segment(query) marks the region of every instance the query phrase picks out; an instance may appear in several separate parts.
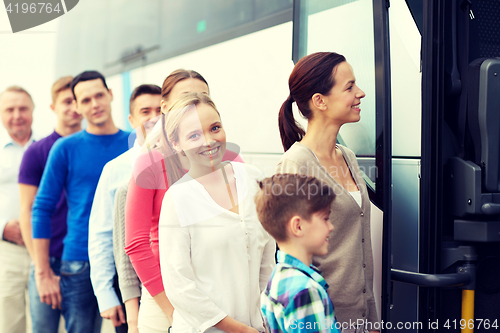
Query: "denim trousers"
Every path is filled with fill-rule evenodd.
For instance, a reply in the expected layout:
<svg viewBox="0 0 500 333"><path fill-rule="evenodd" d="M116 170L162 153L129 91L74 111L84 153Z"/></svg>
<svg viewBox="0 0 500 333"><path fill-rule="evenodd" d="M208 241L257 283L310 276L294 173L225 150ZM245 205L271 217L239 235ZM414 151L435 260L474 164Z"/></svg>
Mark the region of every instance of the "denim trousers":
<svg viewBox="0 0 500 333"><path fill-rule="evenodd" d="M66 329L68 333L99 333L101 328L102 320L99 312L96 298L94 294L90 278L90 266L88 261L63 261L61 263L61 277L60 284L62 299L61 310L66 323Z"/></svg>
<svg viewBox="0 0 500 333"><path fill-rule="evenodd" d="M29 301L30 311L32 322L32 327L33 333L57 333L61 314L61 310L57 309L52 309L52 306L41 302L37 289L34 273L34 265L32 264L30 268L30 272L28 285ZM54 273L59 276L60 272L61 262L60 258L50 257L50 266Z"/></svg>

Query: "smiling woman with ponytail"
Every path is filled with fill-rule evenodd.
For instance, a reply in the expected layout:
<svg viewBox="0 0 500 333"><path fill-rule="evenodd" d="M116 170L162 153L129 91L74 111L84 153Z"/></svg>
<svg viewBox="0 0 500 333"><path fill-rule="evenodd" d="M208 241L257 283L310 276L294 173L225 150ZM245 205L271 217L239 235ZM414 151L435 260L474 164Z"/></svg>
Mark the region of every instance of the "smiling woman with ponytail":
<svg viewBox="0 0 500 333"><path fill-rule="evenodd" d="M336 144L338 132L343 124L360 121L360 103L365 94L357 85L352 68L343 56L333 52L318 52L302 58L295 66L289 78L289 86L290 94L281 107L279 113L279 129L285 153L277 166L277 173L297 173L313 176L325 182L334 189L337 198L332 202L330 219L335 227L330 236L328 255L313 258L313 264L321 270L329 286L328 293L334 305L337 319L341 323L378 322L373 291L373 261L370 236L370 203L365 183L353 152L347 148ZM292 106L295 102L300 112L308 121L307 133L293 117ZM365 326L358 326L351 332L365 332ZM352 331L348 329L342 332Z"/></svg>

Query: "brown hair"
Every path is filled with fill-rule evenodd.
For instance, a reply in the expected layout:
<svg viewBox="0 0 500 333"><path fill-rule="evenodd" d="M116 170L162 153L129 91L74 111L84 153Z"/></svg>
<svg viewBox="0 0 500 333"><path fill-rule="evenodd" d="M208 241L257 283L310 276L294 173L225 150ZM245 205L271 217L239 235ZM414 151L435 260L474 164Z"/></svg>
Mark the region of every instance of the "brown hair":
<svg viewBox="0 0 500 333"><path fill-rule="evenodd" d="M308 221L314 213L320 212L329 208L335 197L334 191L328 185L314 177L296 174L276 174L270 177L258 182L260 190L255 197L255 201L258 217L265 230L277 241L287 241L287 224L293 216L297 215Z"/></svg>
<svg viewBox="0 0 500 333"><path fill-rule="evenodd" d="M184 172L179 159L175 152L168 145L168 136L165 129L166 123L166 114L165 110L162 110L163 113L161 117L161 133L159 137L155 136L151 137L150 141L163 155L166 160L166 165L168 173L168 181L169 185L175 183L178 179L184 175ZM205 83L208 88L208 83L201 74L193 70L177 69L168 75L164 81L161 90L162 99L166 101L175 85L181 81L191 78L197 79ZM172 110L173 104L170 109Z"/></svg>
<svg viewBox="0 0 500 333"><path fill-rule="evenodd" d="M131 115L133 110L135 100L139 97L139 96L148 94L151 95L161 95L161 89L159 86L152 84L142 84L135 88L132 93L129 102L129 111Z"/></svg>
<svg viewBox="0 0 500 333"><path fill-rule="evenodd" d="M166 164L167 170L169 171L168 176L168 185L172 184L185 174L177 155L168 144L168 136L165 130L166 123L166 114L169 111L162 109L161 124L161 130L157 133L149 134L143 147L142 151L148 150L152 147L163 154ZM177 69L168 75L164 81L161 90L162 100L166 101L175 85L181 81L191 78L198 79L208 85L208 84L201 74L193 70Z"/></svg>
<svg viewBox="0 0 500 333"><path fill-rule="evenodd" d="M170 186L178 180L185 174L178 157L177 152L173 147L173 143L179 141L179 126L187 112L191 110L198 105L202 104L206 104L211 107L220 115L214 103L208 95L194 92L182 94L171 107L168 111L166 117L162 117L162 127L164 134L162 142L166 164L167 178Z"/></svg>
<svg viewBox="0 0 500 333"><path fill-rule="evenodd" d="M297 62L289 78L289 85L290 95L282 105L279 112L279 129L283 147L286 152L295 142L301 140L305 134L304 130L296 121L293 116L292 107L293 102L296 102L300 112L309 121L312 117L312 113L309 106L309 102L315 93L319 93L327 96L335 83L333 71L340 63L346 61L345 57L339 54L331 52L317 52L304 57Z"/></svg>
<svg viewBox="0 0 500 333"><path fill-rule="evenodd" d="M76 102L77 99L74 90L75 87L78 83L92 80L99 79L102 81L104 87L109 91L109 89L106 83L106 81L103 75L99 72L91 70L92 71L85 71L76 76L72 81L70 87Z"/></svg>
<svg viewBox="0 0 500 333"><path fill-rule="evenodd" d="M166 101L170 93L175 85L179 82L183 80L191 78L200 80L209 86L207 82L202 75L195 71L191 70L177 69L167 76L163 83L161 91L162 99Z"/></svg>
<svg viewBox="0 0 500 333"><path fill-rule="evenodd" d="M70 76L60 77L57 81L55 81L51 88L52 103L53 102L54 104L57 98L57 97L61 91L72 88L71 87L71 83L74 77Z"/></svg>
<svg viewBox="0 0 500 333"><path fill-rule="evenodd" d="M34 103L32 98L30 94L23 88L19 86L14 85L7 88L1 93L0 92L0 97L6 92L10 92L25 93L30 99L34 107Z"/></svg>
<svg viewBox="0 0 500 333"><path fill-rule="evenodd" d="M166 101L175 85L181 81L191 78L197 79L203 82L208 86L207 82L202 75L195 71L191 70L177 69L168 75L165 79L162 86L161 90L162 100ZM166 141L166 134L163 125L162 128L162 136L161 140ZM165 114L162 109L163 114L162 115L162 125L166 124L165 123Z"/></svg>

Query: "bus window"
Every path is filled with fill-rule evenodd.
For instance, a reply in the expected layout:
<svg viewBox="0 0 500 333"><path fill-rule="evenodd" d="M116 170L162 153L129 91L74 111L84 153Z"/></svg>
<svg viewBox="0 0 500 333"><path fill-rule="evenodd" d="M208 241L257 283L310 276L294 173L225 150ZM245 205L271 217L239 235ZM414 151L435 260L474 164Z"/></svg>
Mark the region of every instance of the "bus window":
<svg viewBox="0 0 500 333"><path fill-rule="evenodd" d="M307 35L302 38L307 54L323 51L335 52L344 55L353 68L356 79L356 84L365 92L366 96L361 102L361 118L359 122L342 126L338 138L339 143L348 147L356 154L360 167L366 174L365 180L371 189L375 190L377 171L375 164L376 130L375 79L373 12L372 0L349 0L337 1L311 0L302 2L300 9L305 27L302 31Z"/></svg>

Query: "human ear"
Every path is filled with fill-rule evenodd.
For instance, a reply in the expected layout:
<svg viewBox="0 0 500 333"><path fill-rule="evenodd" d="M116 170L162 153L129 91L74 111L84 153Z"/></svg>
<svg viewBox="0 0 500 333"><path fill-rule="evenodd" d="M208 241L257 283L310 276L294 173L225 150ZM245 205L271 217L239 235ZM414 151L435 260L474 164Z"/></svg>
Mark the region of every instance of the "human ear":
<svg viewBox="0 0 500 333"><path fill-rule="evenodd" d="M133 114L129 114L128 117L129 122L131 126L131 127L135 129L135 128L139 126L136 126L135 119L132 115Z"/></svg>
<svg viewBox="0 0 500 333"><path fill-rule="evenodd" d="M168 110L167 107L168 107L167 103L163 98L160 103L161 105L161 112L165 114L166 114Z"/></svg>
<svg viewBox="0 0 500 333"><path fill-rule="evenodd" d="M54 113L55 111L55 105L52 103L50 106L51 109Z"/></svg>
<svg viewBox="0 0 500 333"><path fill-rule="evenodd" d="M172 147L178 152L176 153L180 153L182 150L182 148L180 146L178 141L174 142L172 142Z"/></svg>
<svg viewBox="0 0 500 333"><path fill-rule="evenodd" d="M301 217L299 216L293 216L288 223L288 228L290 233L296 237L301 237L303 234L303 229L302 225L303 221Z"/></svg>
<svg viewBox="0 0 500 333"><path fill-rule="evenodd" d="M311 98L311 102L314 107L320 110L325 110L326 108L326 104L323 95L319 93L315 93Z"/></svg>

